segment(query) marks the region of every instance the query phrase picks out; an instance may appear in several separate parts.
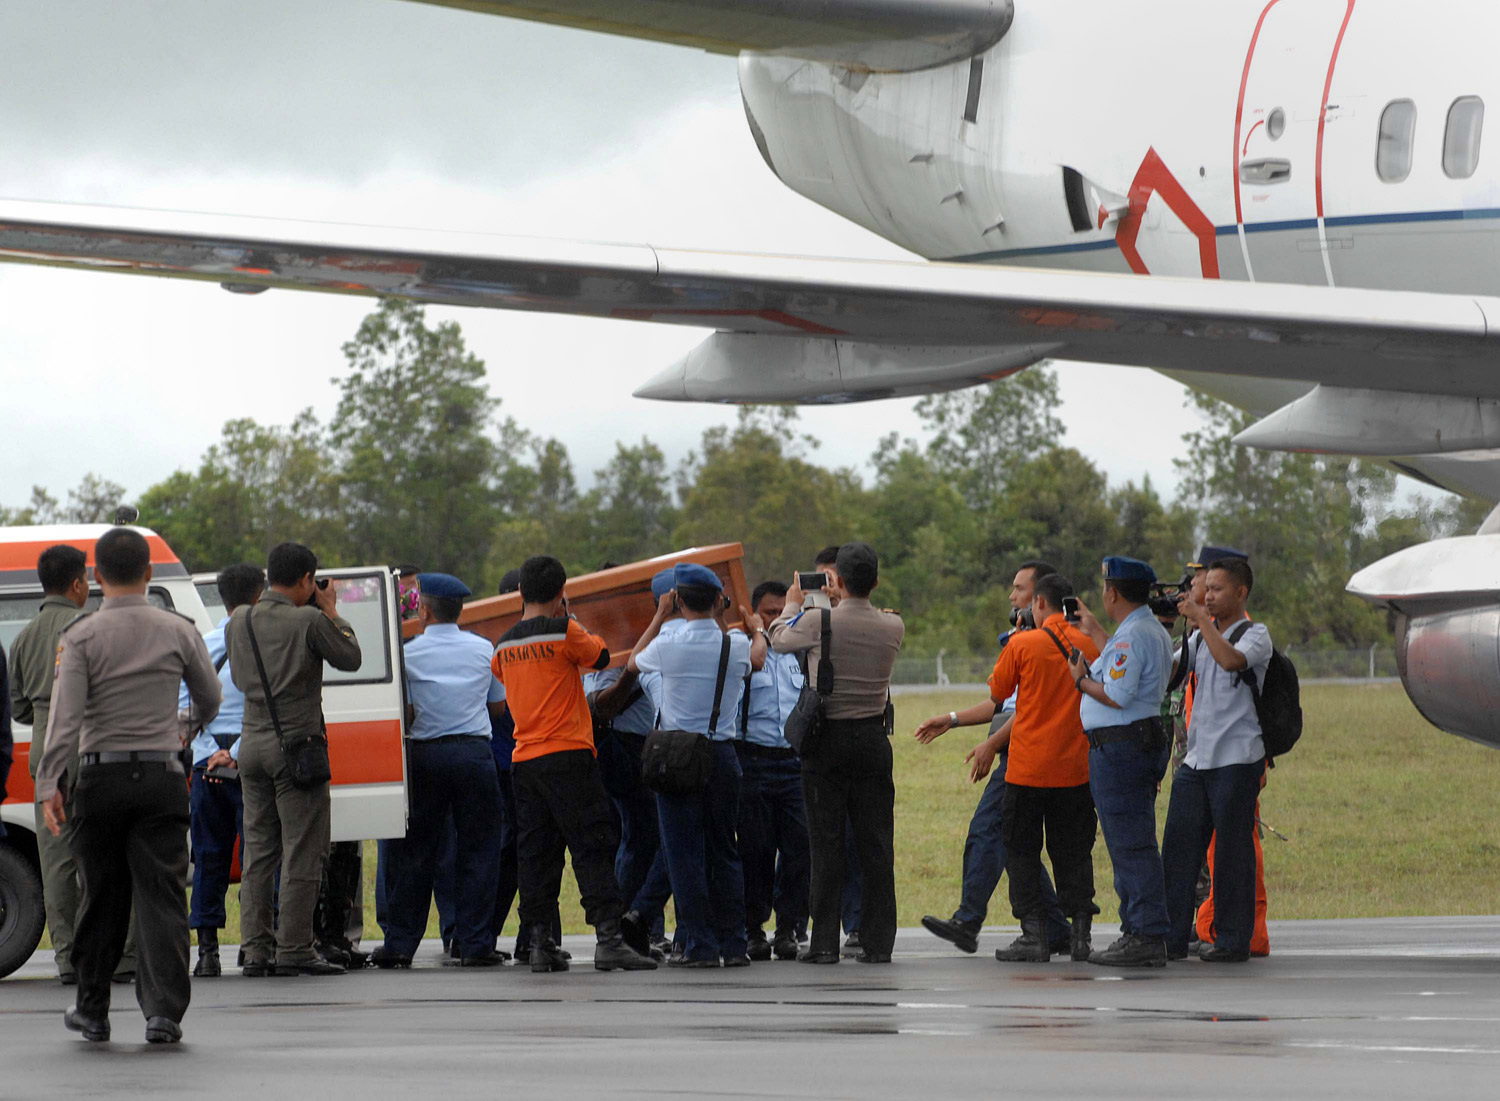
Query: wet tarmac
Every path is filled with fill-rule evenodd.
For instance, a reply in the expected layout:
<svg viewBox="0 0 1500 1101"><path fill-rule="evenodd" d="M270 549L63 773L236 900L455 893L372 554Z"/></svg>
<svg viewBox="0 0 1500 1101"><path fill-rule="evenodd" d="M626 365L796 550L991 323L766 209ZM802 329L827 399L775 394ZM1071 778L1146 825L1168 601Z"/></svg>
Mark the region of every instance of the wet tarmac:
<svg viewBox="0 0 1500 1101"><path fill-rule="evenodd" d="M1500 917L1272 923L1273 956L1242 965L1175 963L1162 972L1114 972L1084 964L1000 965L991 955L1013 932L987 930L978 956L963 956L920 930L902 931L892 965L766 963L740 970L599 975L588 965L588 940L568 938L580 966L563 975L438 967L436 945L427 945L411 972L365 972L334 979L197 979L182 1046L156 1049L141 1042L143 1024L128 988L115 987L114 1042L90 1045L62 1029L61 1011L72 995L54 981L47 953L0 985L0 1097L181 1095L208 1097L845 1098L1097 1097L1102 1098L1479 1098L1500 1095Z"/></svg>

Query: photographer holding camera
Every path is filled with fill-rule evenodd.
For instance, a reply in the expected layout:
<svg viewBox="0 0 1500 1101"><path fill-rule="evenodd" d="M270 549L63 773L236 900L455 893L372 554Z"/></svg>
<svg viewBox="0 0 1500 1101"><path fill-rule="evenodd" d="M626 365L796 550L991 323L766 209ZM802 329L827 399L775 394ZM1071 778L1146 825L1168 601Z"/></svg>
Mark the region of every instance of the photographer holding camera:
<svg viewBox="0 0 1500 1101"><path fill-rule="evenodd" d="M876 609L868 599L878 583L878 559L873 549L864 543L848 543L839 549L836 560L840 601L829 612L829 663L833 670L832 687L824 702L825 727L817 745L803 744L802 774L812 851L811 896L812 942L798 960L810 963L838 963L841 896L846 872L846 824L852 827L862 878L859 962L889 962L897 926L894 869L894 792L888 711L890 678L905 632L900 615ZM786 608L770 629L771 647L779 653L809 653L809 682L816 684L821 663L822 613L804 614L803 575L799 574L786 595Z"/></svg>
<svg viewBox="0 0 1500 1101"><path fill-rule="evenodd" d="M351 625L337 613L335 589L327 579L317 580L318 558L307 546L287 541L270 550L266 572L269 589L257 603L236 609L228 624L226 638L233 683L246 697L239 760L243 805L241 921L245 976L343 974L344 966L321 959L314 946L314 915L330 841L330 791L327 776L315 784L316 770L304 774L288 751L322 742L326 764L326 734L322 713L323 662L345 672L359 669L363 656ZM280 871L279 903L273 904L273 877Z"/></svg>
<svg viewBox="0 0 1500 1101"><path fill-rule="evenodd" d="M1185 959L1194 922L1194 888L1212 836L1214 840L1213 880L1216 903L1214 943L1204 944L1198 955L1207 962L1241 962L1249 958L1255 919L1255 808L1266 757L1254 693L1245 673L1263 684L1274 646L1266 626L1249 621L1245 608L1253 583L1253 570L1244 558L1221 558L1210 563L1205 579L1205 604L1198 605L1185 595L1181 610L1198 632L1188 650L1195 678L1186 757L1174 775L1162 847L1170 930L1167 947L1171 956Z"/></svg>
<svg viewBox="0 0 1500 1101"><path fill-rule="evenodd" d="M1070 670L1081 699L1080 716L1089 746L1089 784L1114 871L1114 881L1120 900L1122 936L1107 949L1090 954L1090 962L1109 966L1162 967L1167 963L1165 937L1169 929L1162 866L1155 833L1155 798L1170 752L1170 741L1160 709L1171 667L1171 637L1154 616L1149 597L1157 576L1147 563L1117 555L1103 560L1103 611L1120 626L1110 638L1087 608L1080 608L1081 626L1102 649L1092 665L1075 652Z"/></svg>
<svg viewBox="0 0 1500 1101"><path fill-rule="evenodd" d="M920 725L914 735L921 744L929 744L952 727L990 723L990 734L971 751L965 760L972 762L971 780L976 783L990 776L973 814L963 850L961 904L949 920L926 914L921 922L928 931L968 953L977 952L979 934L987 914L988 906L1006 866L1006 850L1002 835L1008 749L1015 716L1016 694L1001 703L989 699L966 709L930 718ZM999 637L1001 651L1023 631L1035 628L1031 607L1037 580L1057 572L1052 565L1031 559L1018 566L1010 595L1012 630ZM1069 951L1070 928L1059 904L1054 886L1044 867L1041 882L1048 938L1055 952Z"/></svg>

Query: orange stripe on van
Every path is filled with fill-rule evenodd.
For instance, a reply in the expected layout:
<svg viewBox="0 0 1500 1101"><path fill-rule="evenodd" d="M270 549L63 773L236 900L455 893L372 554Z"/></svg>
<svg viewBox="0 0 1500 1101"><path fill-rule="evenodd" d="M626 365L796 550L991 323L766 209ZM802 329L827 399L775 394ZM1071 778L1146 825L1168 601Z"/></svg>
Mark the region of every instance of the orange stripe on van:
<svg viewBox="0 0 1500 1101"><path fill-rule="evenodd" d="M94 540L50 540L30 542L0 542L0 571L23 570L34 570L41 553L49 547L60 545L73 546L85 553L88 567L94 565ZM180 564L180 560L161 536L153 534L146 537L151 553L152 565Z"/></svg>
<svg viewBox="0 0 1500 1101"><path fill-rule="evenodd" d="M400 783L403 778L403 759L401 737L401 722L397 719L358 722L334 723L328 726L330 762L333 784Z"/></svg>
<svg viewBox="0 0 1500 1101"><path fill-rule="evenodd" d="M334 786L373 783L401 783L403 778L403 762L400 721L394 719L360 722L336 723L329 725L330 762ZM15 755L7 787L6 804L34 803L34 782L28 770L30 743L20 743L15 746Z"/></svg>

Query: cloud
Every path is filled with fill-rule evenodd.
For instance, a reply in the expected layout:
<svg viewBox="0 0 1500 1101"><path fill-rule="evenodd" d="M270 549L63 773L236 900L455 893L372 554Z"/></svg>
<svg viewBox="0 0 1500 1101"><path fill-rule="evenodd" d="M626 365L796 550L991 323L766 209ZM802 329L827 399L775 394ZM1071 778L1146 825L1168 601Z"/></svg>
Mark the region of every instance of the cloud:
<svg viewBox="0 0 1500 1101"><path fill-rule="evenodd" d="M722 249L877 258L907 254L785 189L763 165L746 130L731 60L689 51L400 3L236 4L182 1L108 7L4 4L0 19L28 45L12 85L25 91L0 120L0 141L26 155L0 163L0 194L22 197ZM192 468L230 416L281 424L309 404L326 419L336 404L341 344L352 336L370 301L280 292L244 299L201 284L0 266L0 351L7 364L9 422L0 449L0 503L21 503L35 482L60 494L93 470L138 492L178 468ZM704 337L699 329L435 307L429 318L458 320L510 416L567 444L584 479L608 460L616 440L652 436L675 461L693 447L706 427L734 420L730 408L636 402L631 390ZM1075 365L1060 368L1068 438L1118 481L1150 474L1167 491L1181 431L1164 416L1180 403L1181 387L1147 371ZM910 400L804 411L804 426L826 442L819 457L832 465L862 465L884 433L921 431ZM1160 426L1144 434L1118 422L1122 390Z"/></svg>

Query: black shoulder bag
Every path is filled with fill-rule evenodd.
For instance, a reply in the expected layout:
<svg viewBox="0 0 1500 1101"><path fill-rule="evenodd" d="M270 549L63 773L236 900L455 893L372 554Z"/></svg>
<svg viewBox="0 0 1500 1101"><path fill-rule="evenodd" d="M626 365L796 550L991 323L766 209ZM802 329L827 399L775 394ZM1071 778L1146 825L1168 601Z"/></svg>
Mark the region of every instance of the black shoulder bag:
<svg viewBox="0 0 1500 1101"><path fill-rule="evenodd" d="M820 654L816 685L809 679L805 681L795 705L785 724L784 736L793 749L801 756L814 756L826 730L826 702L833 689L834 673L830 658L831 642L831 620L829 608L819 609L821 618Z"/></svg>
<svg viewBox="0 0 1500 1101"><path fill-rule="evenodd" d="M654 730L648 736L642 750L641 762L642 782L652 790L664 795L691 795L699 793L706 787L711 767L710 741L717 728L730 651L730 639L726 633L721 644L713 703L707 736L698 732L679 730Z"/></svg>
<svg viewBox="0 0 1500 1101"><path fill-rule="evenodd" d="M283 730L274 698L253 627L254 606L246 612L247 630L260 681L265 695L266 703L292 784L301 791L313 789L331 781L331 776L326 729L315 735L299 735L288 738Z"/></svg>

